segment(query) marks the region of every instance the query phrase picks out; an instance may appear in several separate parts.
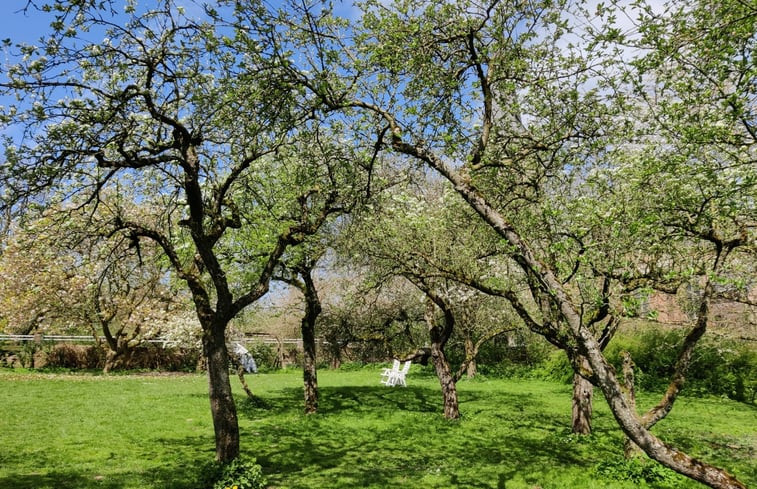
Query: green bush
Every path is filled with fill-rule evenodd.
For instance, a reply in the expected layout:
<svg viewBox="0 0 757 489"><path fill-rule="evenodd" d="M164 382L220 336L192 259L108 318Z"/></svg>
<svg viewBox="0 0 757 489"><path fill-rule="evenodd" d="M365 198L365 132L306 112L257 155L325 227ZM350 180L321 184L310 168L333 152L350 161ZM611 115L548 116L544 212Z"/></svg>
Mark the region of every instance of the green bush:
<svg viewBox="0 0 757 489"><path fill-rule="evenodd" d="M712 336L704 336L696 346L686 378L685 392L690 394L724 396L742 402L755 402L757 395L757 350L751 345L735 340ZM621 370L621 352L626 351L630 353L635 365L635 388L645 391L655 391L664 390L670 382L681 345L687 331L649 327L639 330L618 333L604 353L620 374ZM570 383L573 377L573 371L565 353L536 341L528 341L524 344L526 355L514 357L505 353L493 363L479 361L479 372L489 377L509 377L530 378Z"/></svg>
<svg viewBox="0 0 757 489"><path fill-rule="evenodd" d="M505 335L500 336L482 345L477 358L477 367L480 374L495 378L553 378L545 371L552 367L548 365L560 356L564 357L564 353L559 352L539 335L526 331L518 331L512 339ZM462 349L458 355L457 360L462 360ZM557 377L562 379L566 376L561 372Z"/></svg>
<svg viewBox="0 0 757 489"><path fill-rule="evenodd" d="M214 463L206 472L206 480L204 487L210 489L262 489L266 487L267 482L262 472L261 466L256 463L255 459L240 457L227 464Z"/></svg>
<svg viewBox="0 0 757 489"><path fill-rule="evenodd" d="M560 350L555 350L550 354L537 366L532 370L532 377L538 379L556 381L566 384L572 383L574 372L566 354Z"/></svg>
<svg viewBox="0 0 757 489"><path fill-rule="evenodd" d="M479 365L486 365L496 370L498 364L505 367L523 365L531 366L541 364L555 349L540 336L526 331L522 331L508 335L501 335L482 345L477 356ZM462 348L459 348L457 354L462 357Z"/></svg>
<svg viewBox="0 0 757 489"><path fill-rule="evenodd" d="M666 468L659 464L647 459L635 458L628 459L620 458L610 458L599 463L595 468L595 472L602 478L623 481L630 481L637 485L645 483L650 483L660 488L677 487L676 484L680 480L678 475L671 470Z"/></svg>
<svg viewBox="0 0 757 489"><path fill-rule="evenodd" d="M269 371L273 369L277 362L277 349L275 345L266 344L261 342L254 341L244 345L255 360L257 366L260 371Z"/></svg>
<svg viewBox="0 0 757 489"><path fill-rule="evenodd" d="M692 393L724 396L743 402L754 402L757 389L757 351L738 341L710 336L706 336L697 343L686 377L685 391ZM670 381L685 333L680 330L664 330L650 329L640 333L619 335L611 343L606 353L608 358L620 372L621 365L620 353L627 350L630 354L635 365L636 387L645 390L657 390L664 389Z"/></svg>

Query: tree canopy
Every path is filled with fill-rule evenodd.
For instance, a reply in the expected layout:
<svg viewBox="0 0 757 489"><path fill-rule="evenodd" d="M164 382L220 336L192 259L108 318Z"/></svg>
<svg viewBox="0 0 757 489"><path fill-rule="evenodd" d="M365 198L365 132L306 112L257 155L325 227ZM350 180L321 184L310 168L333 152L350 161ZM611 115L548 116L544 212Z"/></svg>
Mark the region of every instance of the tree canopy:
<svg viewBox="0 0 757 489"><path fill-rule="evenodd" d="M283 83L278 48L266 38L274 25L254 15L257 41L235 45L233 29L221 22L211 23L211 11L198 20L189 16L183 8L168 0L151 9L129 1L121 14L108 2L52 2L41 7L53 15L52 31L42 46L18 45L18 64L8 67L3 93L16 94L20 102L3 110L4 124L23 128L23 137L7 142L1 183L6 206L20 211L34 202L48 207L73 201L84 214L98 208L99 228L128 237L137 248L144 239L158 245L177 278L186 285L203 329L218 458L225 462L239 455L237 419L228 379L225 331L228 321L267 292L276 264L289 247L300 243L343 206L343 196L351 191L350 170L318 126L312 124L308 105L293 85ZM260 6L249 4L246 13L263 13Z"/></svg>
<svg viewBox="0 0 757 489"><path fill-rule="evenodd" d="M226 1L195 16L168 0L152 10L128 1L122 14L109 2L53 2L41 8L52 15L52 33L41 46L16 45L1 91L20 100L0 113L4 127L23 128L21 137L8 137L0 178L4 209L21 213L29 206L70 206L99 220L97 228L130 241L136 250L145 239L153 242L190 293L203 331L218 459L228 462L239 454L239 434L229 385L224 334L229 321L264 295L281 261L309 255L296 249L334 218L368 201L362 212L381 211L380 198L391 181L384 168L406 168L439 176L451 203L441 211L416 203L411 192L393 194L405 200L386 208L385 241L372 243L367 231L356 235L385 266L412 280L449 318L453 318L438 291L454 281L505 301L523 324L566 352L576 374L600 388L623 432L655 461L712 487L744 487L733 476L665 444L639 415L602 350L631 296L641 288L674 288L687 283L697 289L697 319L681 347L674 386L678 390L688 355L707 327L708 305L719 284L728 282L743 290L749 279L757 229L755 142L755 8L742 1L680 0L660 7L639 2L599 4L553 0L535 2L364 0L355 19L340 18L320 2L285 2L277 9L253 0ZM431 333L440 327L427 311Z"/></svg>

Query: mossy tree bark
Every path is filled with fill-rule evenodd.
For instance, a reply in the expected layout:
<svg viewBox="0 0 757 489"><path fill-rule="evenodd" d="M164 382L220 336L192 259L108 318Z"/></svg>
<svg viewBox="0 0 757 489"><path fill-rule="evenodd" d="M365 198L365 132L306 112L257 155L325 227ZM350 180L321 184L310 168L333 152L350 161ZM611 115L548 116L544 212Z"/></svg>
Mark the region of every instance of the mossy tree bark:
<svg viewBox="0 0 757 489"><path fill-rule="evenodd" d="M430 290L427 295L426 311L424 317L428 328L431 345L431 358L440 384L443 402L443 409L444 417L448 419L456 419L460 418L459 404L456 386L457 379L453 374L445 352L445 346L454 328L455 320L451 307L444 298ZM441 309L443 318L439 325L435 312L436 306Z"/></svg>
<svg viewBox="0 0 757 489"><path fill-rule="evenodd" d="M304 311L300 326L303 349L303 377L305 413L310 414L317 412L319 399L317 376L317 355L316 324L323 309L313 274L318 260L324 252L307 247L302 250L302 254L283 264L281 272L275 278L296 288L304 295Z"/></svg>
<svg viewBox="0 0 757 489"><path fill-rule="evenodd" d="M203 336L203 344L204 354L207 358L209 397L215 436L216 456L217 461L226 463L238 457L240 453L240 442L237 412L232 392L229 375L229 359L225 336L225 324L212 324L207 327Z"/></svg>
<svg viewBox="0 0 757 489"><path fill-rule="evenodd" d="M317 376L317 361L316 357L317 347L315 332L317 320L322 308L315 284L312 275L312 267L308 265L303 267L300 273L304 284L305 306L305 313L301 322L301 330L303 345L303 365L305 413L310 414L317 412L319 398Z"/></svg>
<svg viewBox="0 0 757 489"><path fill-rule="evenodd" d="M586 379L577 373L574 373L573 382L572 405L572 433L582 435L590 435L592 431L593 400L593 386L590 381Z"/></svg>

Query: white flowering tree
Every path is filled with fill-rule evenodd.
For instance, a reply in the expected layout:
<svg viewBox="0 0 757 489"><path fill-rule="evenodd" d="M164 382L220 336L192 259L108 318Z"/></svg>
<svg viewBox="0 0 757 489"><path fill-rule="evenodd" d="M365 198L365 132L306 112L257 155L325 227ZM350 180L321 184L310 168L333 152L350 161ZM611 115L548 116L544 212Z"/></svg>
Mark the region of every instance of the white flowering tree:
<svg viewBox="0 0 757 489"><path fill-rule="evenodd" d="M33 332L52 334L90 333L106 350L104 369L105 373L127 363L136 347L171 330L170 326L187 308L188 300L171 287L165 264L161 259L154 245L146 243L137 249L120 236L108 239L85 229L92 221L79 213L65 212L65 222L59 222L60 210L27 221L25 225L14 228L0 259L0 292L7 331L26 334Z"/></svg>
<svg viewBox="0 0 757 489"><path fill-rule="evenodd" d="M0 300L5 332L16 334L29 334L36 332L51 334L62 333L87 332L92 319L91 312L86 306L90 301L92 281L77 264L74 254L60 254L59 249L50 247L51 236L44 233L44 226L35 231L14 229L11 237L6 240L0 260Z"/></svg>
<svg viewBox="0 0 757 489"><path fill-rule="evenodd" d="M53 1L38 5L51 17L51 30L38 45L9 45L12 64L5 69L0 92L20 101L1 110L0 123L20 134L7 143L0 178L4 206L20 214L33 202L49 207L74 202L85 213L98 209L100 234L124 239L137 251L146 240L154 243L176 279L188 291L202 330L202 344L208 367L210 404L215 432L216 458L225 463L240 455L237 414L229 380L226 328L233 317L267 293L273 270L284 252L313 233L341 205L338 189L350 188L349 164L328 154L321 142L330 141L311 120L312 111L297 104L298 93L288 85L280 67L288 62L270 41L273 25L263 23L264 12L258 3L248 5L250 23L245 27L254 40L240 47L222 21L203 22L213 11L190 14L170 0L148 10L132 1L122 3ZM289 143L295 136L311 149L306 160Z"/></svg>

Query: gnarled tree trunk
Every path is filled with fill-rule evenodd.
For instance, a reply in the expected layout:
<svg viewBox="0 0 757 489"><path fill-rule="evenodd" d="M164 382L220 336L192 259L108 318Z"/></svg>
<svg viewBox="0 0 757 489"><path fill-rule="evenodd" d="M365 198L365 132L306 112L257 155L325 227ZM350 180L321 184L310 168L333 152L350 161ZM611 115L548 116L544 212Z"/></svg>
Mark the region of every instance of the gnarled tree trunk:
<svg viewBox="0 0 757 489"><path fill-rule="evenodd" d="M305 300L305 310L301 322L301 335L303 347L303 371L305 414L312 414L316 412L318 407L318 396L316 354L317 348L315 334L316 321L322 310L320 299L312 276L312 272L318 257L304 257L302 262L290 266L290 270L294 272L294 277L289 275L277 277L277 279L297 288L303 295ZM301 282L296 276L302 277Z"/></svg>
<svg viewBox="0 0 757 489"><path fill-rule="evenodd" d="M599 350L597 343L587 331L579 331L578 335L586 349L587 356L596 384L602 391L616 420L629 439L637 445L651 458L679 473L716 489L746 489L746 486L725 470L700 461L664 443L649 431L645 426L623 394L621 386L616 377L612 368L607 362Z"/></svg>
<svg viewBox="0 0 757 489"><path fill-rule="evenodd" d="M710 280L706 279L703 294L698 311L695 325L685 338L676 362L673 376L661 400L654 406L641 416L641 422L648 431L657 423L666 417L670 412L684 385L688 369L690 365L695 346L705 333L708 325L709 303L713 290ZM623 369L624 383L629 404L636 411L633 363L628 351L623 353ZM624 452L627 458L638 454L639 449L631 440L627 439L624 444Z"/></svg>
<svg viewBox="0 0 757 489"><path fill-rule="evenodd" d="M303 343L303 367L305 410L305 414L311 414L316 412L318 407L318 392L316 358L316 350L315 327L317 318L322 309L315 285L312 279L310 268L304 268L301 272L305 286L303 291L305 296L305 314L301 322L301 331Z"/></svg>
<svg viewBox="0 0 757 489"><path fill-rule="evenodd" d="M237 413L232 393L229 375L228 353L225 341L225 324L214 324L204 327L203 342L204 353L207 360L207 366L209 385L209 396L215 436L216 452L216 460L226 464L240 455L240 445Z"/></svg>
<svg viewBox="0 0 757 489"><path fill-rule="evenodd" d="M457 419L460 417L458 397L456 387L456 381L452 373L446 356L442 348L439 348L439 344L432 342L431 349L432 353L431 357L440 383L442 393L444 410L444 417L448 419Z"/></svg>
<svg viewBox="0 0 757 489"><path fill-rule="evenodd" d="M120 350L116 350L108 349L105 353L105 359L103 369L103 373L106 374L110 373L113 370L118 368L127 363L127 359L125 356L126 351Z"/></svg>
<svg viewBox="0 0 757 489"><path fill-rule="evenodd" d="M579 372L574 372L573 383L572 410L572 434L587 435L592 433L593 397L594 385L579 373L591 370L585 357L578 356L577 361ZM604 329L599 337L599 344L602 352L606 348L617 330L620 322L612 315L605 325ZM609 302L606 301L589 323L593 324L609 315ZM603 296L606 297L609 289L609 280L605 279L603 287Z"/></svg>
<svg viewBox="0 0 757 489"><path fill-rule="evenodd" d="M592 431L593 397L593 386L590 381L586 379L577 373L574 373L573 382L572 409L572 433L582 435L590 435ZM581 362L585 363L585 359Z"/></svg>
<svg viewBox="0 0 757 489"><path fill-rule="evenodd" d="M248 398L252 400L256 400L256 397L249 386L244 375L245 371L244 367L241 363L236 366L237 374L243 389L248 397Z"/></svg>
<svg viewBox="0 0 757 489"><path fill-rule="evenodd" d="M621 353L623 381L622 385L624 394L631 409L636 411L635 379L634 366L629 352L625 351ZM628 459L636 456L642 453L639 447L627 437L624 438L624 456Z"/></svg>
<svg viewBox="0 0 757 489"><path fill-rule="evenodd" d="M551 270L539 261L514 227L460 174L434 154L402 140L401 131L392 118L388 120L392 124L393 138L392 145L395 150L422 160L449 180L455 189L482 218L495 231L512 246L514 258L526 275L533 279L533 292L549 301L565 322L565 330L552 324L537 324L516 297L511 298L514 307L521 316L533 329L564 348L575 348L579 354L585 357L591 372L586 372L594 385L600 388L616 420L624 433L651 458L679 473L716 489L746 489L746 486L725 470L702 462L664 443L646 428L623 394L621 385L615 375L614 370L604 357L600 343L589 328L583 325L581 318L561 282ZM568 336L573 346L563 342Z"/></svg>
<svg viewBox="0 0 757 489"><path fill-rule="evenodd" d="M428 297L425 318L429 331L431 343L431 358L442 390L444 416L448 419L456 419L460 417L458 397L456 387L456 379L451 370L448 360L444 351L444 347L454 327L454 317L451 310L445 302L427 290ZM437 325L434 316L434 303L440 306L444 314L444 325L441 327Z"/></svg>
<svg viewBox="0 0 757 489"><path fill-rule="evenodd" d="M464 340L464 344L465 356L467 363L465 370L466 377L470 379L475 377L477 373L477 363L476 359L477 355L477 350L472 338L471 339L470 334L466 333Z"/></svg>

